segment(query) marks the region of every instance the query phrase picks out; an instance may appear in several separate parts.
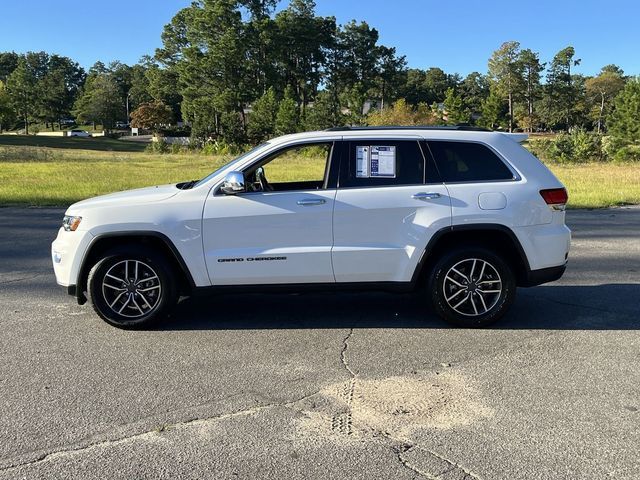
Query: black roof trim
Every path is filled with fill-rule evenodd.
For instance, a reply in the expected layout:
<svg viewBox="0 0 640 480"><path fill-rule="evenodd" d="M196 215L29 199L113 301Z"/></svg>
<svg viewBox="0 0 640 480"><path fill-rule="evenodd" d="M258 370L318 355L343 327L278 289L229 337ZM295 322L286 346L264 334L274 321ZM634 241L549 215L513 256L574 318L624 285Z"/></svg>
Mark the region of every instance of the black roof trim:
<svg viewBox="0 0 640 480"><path fill-rule="evenodd" d="M349 126L341 127L335 127L324 130L327 131L337 132L342 131L357 131L380 130L439 130L462 131L470 131L489 132L490 130L480 127L465 125L460 125L450 126L444 125L442 126L359 126L353 127Z"/></svg>

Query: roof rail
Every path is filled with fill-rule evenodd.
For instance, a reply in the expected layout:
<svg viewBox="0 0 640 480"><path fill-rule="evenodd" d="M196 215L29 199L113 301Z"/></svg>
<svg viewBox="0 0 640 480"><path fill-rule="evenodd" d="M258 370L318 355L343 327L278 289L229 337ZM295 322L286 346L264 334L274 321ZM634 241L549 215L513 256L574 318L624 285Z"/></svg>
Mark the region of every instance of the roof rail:
<svg viewBox="0 0 640 480"><path fill-rule="evenodd" d="M485 128L468 125L453 125L431 126L395 126L351 126L335 127L324 130L333 132L344 131L356 131L379 130L443 130L466 131L484 131L486 132L491 131Z"/></svg>

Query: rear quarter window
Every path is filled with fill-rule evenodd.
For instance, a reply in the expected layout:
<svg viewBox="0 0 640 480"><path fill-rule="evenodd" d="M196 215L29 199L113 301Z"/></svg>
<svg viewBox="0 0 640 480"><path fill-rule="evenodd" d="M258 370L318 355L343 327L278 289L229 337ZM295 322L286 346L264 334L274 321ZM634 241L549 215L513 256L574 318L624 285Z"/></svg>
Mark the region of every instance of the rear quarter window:
<svg viewBox="0 0 640 480"><path fill-rule="evenodd" d="M493 181L511 180L515 178L513 173L497 155L489 148L483 144L472 142L429 141L428 145L444 182L470 182Z"/></svg>

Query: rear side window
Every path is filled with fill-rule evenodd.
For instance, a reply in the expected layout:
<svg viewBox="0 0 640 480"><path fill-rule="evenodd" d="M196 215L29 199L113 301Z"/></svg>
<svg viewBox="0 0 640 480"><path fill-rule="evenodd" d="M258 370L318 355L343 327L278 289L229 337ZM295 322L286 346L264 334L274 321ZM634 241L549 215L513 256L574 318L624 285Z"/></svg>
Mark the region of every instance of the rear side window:
<svg viewBox="0 0 640 480"><path fill-rule="evenodd" d="M429 141L428 145L444 182L471 182L505 180L514 180L514 175L501 159L490 149L486 146L478 143L468 142Z"/></svg>
<svg viewBox="0 0 640 480"><path fill-rule="evenodd" d="M344 148L340 170L340 187L364 187L387 186L410 185L423 184L424 180L425 160L418 141L405 141L373 139L344 142Z"/></svg>

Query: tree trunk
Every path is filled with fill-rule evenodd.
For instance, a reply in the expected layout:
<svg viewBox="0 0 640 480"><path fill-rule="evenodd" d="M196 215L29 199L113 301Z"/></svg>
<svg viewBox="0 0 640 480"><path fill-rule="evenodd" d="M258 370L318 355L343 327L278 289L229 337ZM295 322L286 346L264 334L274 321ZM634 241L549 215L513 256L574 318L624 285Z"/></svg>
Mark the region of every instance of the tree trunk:
<svg viewBox="0 0 640 480"><path fill-rule="evenodd" d="M302 93L302 110L301 115L302 113L302 119L305 119L306 117L306 108L308 100L307 97L307 93L306 88L303 88Z"/></svg>
<svg viewBox="0 0 640 480"><path fill-rule="evenodd" d="M601 92L601 101L599 115L597 127L597 133L599 134L601 133L601 129L603 116L604 109L605 97L604 92Z"/></svg>
<svg viewBox="0 0 640 480"><path fill-rule="evenodd" d="M511 133L513 130L513 96L511 91L510 90L508 97L509 118L509 132Z"/></svg>
<svg viewBox="0 0 640 480"><path fill-rule="evenodd" d="M247 125L247 121L244 109L244 106L241 105L240 108L241 117L243 126L243 128L245 131L246 134Z"/></svg>

